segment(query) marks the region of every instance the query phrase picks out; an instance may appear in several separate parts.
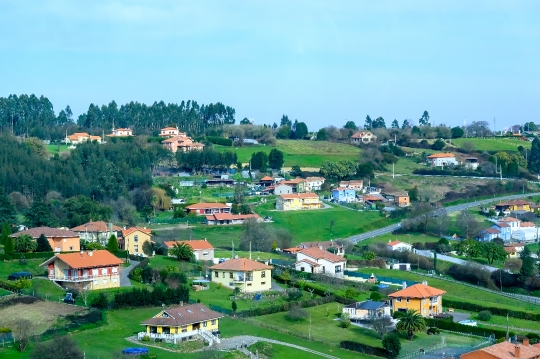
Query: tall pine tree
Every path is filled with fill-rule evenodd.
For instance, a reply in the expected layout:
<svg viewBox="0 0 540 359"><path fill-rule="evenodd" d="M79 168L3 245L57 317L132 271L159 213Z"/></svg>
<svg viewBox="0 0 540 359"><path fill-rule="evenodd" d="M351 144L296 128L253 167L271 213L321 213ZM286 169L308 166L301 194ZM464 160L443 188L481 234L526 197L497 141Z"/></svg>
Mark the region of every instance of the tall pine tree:
<svg viewBox="0 0 540 359"><path fill-rule="evenodd" d="M38 237L37 241L37 245L36 252L52 252L53 250L48 240L43 233Z"/></svg>
<svg viewBox="0 0 540 359"><path fill-rule="evenodd" d="M528 159L528 168L531 173L540 173L540 140L536 137L535 137L532 143L531 151L529 156Z"/></svg>
<svg viewBox="0 0 540 359"><path fill-rule="evenodd" d="M0 235L0 245L5 245L7 239L11 233L12 233L11 228L8 222L4 222L2 226L2 229Z"/></svg>
<svg viewBox="0 0 540 359"><path fill-rule="evenodd" d="M5 254L12 255L14 252L14 241L12 237L8 237L6 240L4 247L4 250Z"/></svg>
<svg viewBox="0 0 540 359"><path fill-rule="evenodd" d="M114 254L115 253L117 253L119 249L119 247L117 239L115 235L111 235L108 241L107 248L108 251Z"/></svg>

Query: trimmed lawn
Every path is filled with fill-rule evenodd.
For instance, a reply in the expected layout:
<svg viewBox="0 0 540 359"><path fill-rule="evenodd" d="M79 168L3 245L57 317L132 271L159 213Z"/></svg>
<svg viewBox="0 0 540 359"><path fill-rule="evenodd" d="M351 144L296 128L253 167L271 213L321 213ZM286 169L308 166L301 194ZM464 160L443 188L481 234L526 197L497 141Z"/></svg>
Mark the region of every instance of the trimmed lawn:
<svg viewBox="0 0 540 359"><path fill-rule="evenodd" d="M235 248L239 248L240 238L242 231L242 226L202 226L202 225L191 229L193 234L193 239L202 239L206 238L215 248L221 248L226 250L230 250L232 245L233 240L235 244Z"/></svg>
<svg viewBox="0 0 540 359"><path fill-rule="evenodd" d="M251 255L254 260L280 259L284 259L289 260L292 258L281 253L271 252L262 252L252 251ZM214 258L231 258L231 251L219 250L214 250ZM234 250L234 254L244 258L249 258L249 251L240 251Z"/></svg>
<svg viewBox="0 0 540 359"><path fill-rule="evenodd" d="M48 145L45 145L48 153L49 152L51 155L58 154L62 152L66 152L70 151L69 148L69 146L64 144L52 144Z"/></svg>
<svg viewBox="0 0 540 359"><path fill-rule="evenodd" d="M514 318L508 317L509 325L515 327L524 329L522 332L526 334L528 329L538 330L540 326L538 322L534 321ZM492 324L502 325L506 326L506 317L493 315L490 321L486 322ZM472 319L478 320L477 313L472 313ZM488 326L480 325L484 322L478 321L478 325L482 327L491 328ZM520 332L511 328L510 330L514 332ZM493 328L495 327L490 327ZM502 328L497 328L500 329Z"/></svg>
<svg viewBox="0 0 540 359"><path fill-rule="evenodd" d="M19 260L0 261L0 280L7 280L8 276L14 272L25 271L30 272L33 276L44 275L46 274L46 269L38 266L46 260L45 258L43 259L28 259L26 264L19 264Z"/></svg>
<svg viewBox="0 0 540 359"><path fill-rule="evenodd" d="M464 142L470 142L474 144L475 150L484 151L516 151L519 146L530 149L532 145L532 143L528 141L524 141L512 138L501 137L497 138L461 138L452 140L452 144L453 144L459 147L463 145Z"/></svg>
<svg viewBox="0 0 540 359"><path fill-rule="evenodd" d="M12 293L4 289L0 288L0 297L5 296L12 294Z"/></svg>

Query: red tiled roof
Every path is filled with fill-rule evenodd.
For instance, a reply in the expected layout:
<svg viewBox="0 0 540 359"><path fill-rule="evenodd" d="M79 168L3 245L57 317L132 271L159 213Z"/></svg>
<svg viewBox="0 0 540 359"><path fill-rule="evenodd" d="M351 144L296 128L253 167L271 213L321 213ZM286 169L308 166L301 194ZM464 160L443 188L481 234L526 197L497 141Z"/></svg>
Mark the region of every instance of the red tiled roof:
<svg viewBox="0 0 540 359"><path fill-rule="evenodd" d="M316 194L312 193L298 193L294 194L282 194L278 195L280 196L284 199L304 198L318 198L320 197Z"/></svg>
<svg viewBox="0 0 540 359"><path fill-rule="evenodd" d="M409 245L409 244L402 242L398 240L390 242L387 245L392 247L402 243L408 245Z"/></svg>
<svg viewBox="0 0 540 359"><path fill-rule="evenodd" d="M173 127L165 127L167 128L162 128L161 131L170 130L178 130L177 128Z"/></svg>
<svg viewBox="0 0 540 359"><path fill-rule="evenodd" d="M318 259L323 259L327 260L331 262L342 262L347 261L342 257L334 254L326 250L323 250L317 247L312 247L303 250L299 253L303 254L311 258Z"/></svg>
<svg viewBox="0 0 540 359"><path fill-rule="evenodd" d="M248 214L242 215L242 214L220 213L214 213L214 214L206 216L207 220L244 220L252 218L256 219L261 217L260 216L256 214Z"/></svg>
<svg viewBox="0 0 540 359"><path fill-rule="evenodd" d="M210 269L215 270L215 269L222 270L250 271L257 270L261 270L272 269L273 267L262 263L245 258L238 258L236 259L232 259L216 265L209 267Z"/></svg>
<svg viewBox="0 0 540 359"><path fill-rule="evenodd" d="M451 153L437 153L439 154L434 154L427 157L428 159L443 158L450 158L455 157L455 155Z"/></svg>
<svg viewBox="0 0 540 359"><path fill-rule="evenodd" d="M377 196L369 195L364 195L363 198L365 201L383 201L383 198Z"/></svg>
<svg viewBox="0 0 540 359"><path fill-rule="evenodd" d="M222 208L231 208L231 207L225 204L221 203L198 203L185 207L188 209L203 209Z"/></svg>
<svg viewBox="0 0 540 359"><path fill-rule="evenodd" d="M141 323L141 325L164 326L175 327L179 327L191 324L204 322L215 319L222 318L222 314L214 311L201 304L193 304L184 306L169 308L165 309L152 318L149 319ZM167 313L165 317L159 315L163 313Z"/></svg>
<svg viewBox="0 0 540 359"><path fill-rule="evenodd" d="M261 178L261 181L273 181L273 178L269 176L265 176Z"/></svg>
<svg viewBox="0 0 540 359"><path fill-rule="evenodd" d="M422 284L416 284L411 286L388 295L389 297L400 298L426 298L438 296L446 293L445 291L435 288Z"/></svg>
<svg viewBox="0 0 540 359"><path fill-rule="evenodd" d="M505 217L500 220L500 222L521 222L517 219L512 217Z"/></svg>
<svg viewBox="0 0 540 359"><path fill-rule="evenodd" d="M71 228L71 231L82 232L107 232L110 230L108 225L107 223L103 221L99 221L93 222L92 221L87 223L76 227ZM112 231L118 231L122 230L122 228L115 225L112 225Z"/></svg>
<svg viewBox="0 0 540 359"><path fill-rule="evenodd" d="M34 227L36 228L31 228L27 230L15 233L10 235L10 237L16 238L22 235L28 235L35 239L39 238L42 233L46 238L57 237L66 238L79 237L79 234L69 230L65 229L54 228L46 227Z"/></svg>
<svg viewBox="0 0 540 359"><path fill-rule="evenodd" d="M296 264L303 262L307 263L314 267L320 266L319 264L315 262L308 259L303 259L295 263Z"/></svg>
<svg viewBox="0 0 540 359"><path fill-rule="evenodd" d="M485 232L491 234L499 234L500 232L500 231L494 228L487 228L483 230Z"/></svg>
<svg viewBox="0 0 540 359"><path fill-rule="evenodd" d="M502 228L506 228L511 226L510 225L506 223L502 222L498 222L496 225Z"/></svg>
<svg viewBox="0 0 540 359"><path fill-rule="evenodd" d="M516 252L516 248L515 247L505 246L504 249L507 253L514 253Z"/></svg>
<svg viewBox="0 0 540 359"><path fill-rule="evenodd" d="M516 200L511 200L503 202L496 204L496 206L507 206L524 205L530 205L529 201L518 199Z"/></svg>
<svg viewBox="0 0 540 359"><path fill-rule="evenodd" d="M208 241L204 240L181 240L179 241L167 241L163 242L167 247L168 248L173 248L175 244L179 244L183 243L189 246L194 250L214 249L214 248Z"/></svg>
<svg viewBox="0 0 540 359"><path fill-rule="evenodd" d="M290 180L286 180L279 182L282 184L297 184L302 182L306 182L306 180L302 178L297 178Z"/></svg>
<svg viewBox="0 0 540 359"><path fill-rule="evenodd" d="M106 250L96 250L98 251L93 251L77 253L62 254L58 254L41 264L40 266L47 265L57 259L61 260L69 266L69 267L74 269L100 267L118 265L123 264L123 261L108 251Z"/></svg>
<svg viewBox="0 0 540 359"><path fill-rule="evenodd" d="M292 253L294 253L299 252L303 250L303 248L294 247L292 248L283 249L283 252Z"/></svg>
<svg viewBox="0 0 540 359"><path fill-rule="evenodd" d="M369 131L360 131L355 133L350 137L355 138L361 138L367 136L369 136L374 135Z"/></svg>
<svg viewBox="0 0 540 359"><path fill-rule="evenodd" d="M532 222L521 222L520 227L535 227L535 224Z"/></svg>
<svg viewBox="0 0 540 359"><path fill-rule="evenodd" d="M122 236L124 237L128 235L137 231L138 231L142 232L151 236L151 230L149 229L137 227L133 227L123 230L122 231Z"/></svg>
<svg viewBox="0 0 540 359"><path fill-rule="evenodd" d="M503 342L496 344L474 351L464 354L462 354L461 358L472 358L487 357L477 352L483 352L494 358L503 359L535 359L540 357L540 348L537 347L537 345L527 345L515 344L507 341L503 341ZM520 353L519 358L516 354L516 348L519 348ZM478 353L476 355L473 353Z"/></svg>

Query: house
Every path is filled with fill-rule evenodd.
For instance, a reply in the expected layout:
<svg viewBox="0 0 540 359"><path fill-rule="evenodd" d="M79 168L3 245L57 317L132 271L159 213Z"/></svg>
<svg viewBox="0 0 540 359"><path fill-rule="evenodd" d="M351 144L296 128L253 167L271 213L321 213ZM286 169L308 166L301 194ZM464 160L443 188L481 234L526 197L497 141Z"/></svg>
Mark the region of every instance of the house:
<svg viewBox="0 0 540 359"><path fill-rule="evenodd" d="M518 253L515 247L511 246L506 246L505 244L504 249L508 256L508 258L516 258L518 257Z"/></svg>
<svg viewBox="0 0 540 359"><path fill-rule="evenodd" d="M512 200L501 202L495 205L495 210L498 211L503 212L522 211L526 211L531 212L531 203L525 200L516 199L518 200Z"/></svg>
<svg viewBox="0 0 540 359"><path fill-rule="evenodd" d="M434 167L443 166L441 167L452 165L458 165L458 163L454 154L450 153L437 153L439 154L434 154L427 157L427 161L429 165Z"/></svg>
<svg viewBox="0 0 540 359"><path fill-rule="evenodd" d="M341 181L339 185L339 187L344 187L350 189L352 189L359 192L363 190L363 180L352 180L348 181Z"/></svg>
<svg viewBox="0 0 540 359"><path fill-rule="evenodd" d="M76 133L71 134L73 135L66 136L65 141L66 144L78 144L89 141L96 141L99 143L103 142L100 136L92 136L85 132L78 132Z"/></svg>
<svg viewBox="0 0 540 359"><path fill-rule="evenodd" d="M265 176L260 179L259 184L261 187L265 187L266 188L273 185L274 183L274 181L272 177L268 176Z"/></svg>
<svg viewBox="0 0 540 359"><path fill-rule="evenodd" d="M121 231L121 237L119 241L119 245L120 249L126 250L129 254L147 257L143 250L143 247L146 242L152 243L151 236L152 238L151 230L149 229L137 227L131 227Z"/></svg>
<svg viewBox="0 0 540 359"><path fill-rule="evenodd" d="M206 216L206 225L230 225L243 224L246 220L253 219L258 221L262 221L261 220L260 216L256 214L242 214L220 213L214 213Z"/></svg>
<svg viewBox="0 0 540 359"><path fill-rule="evenodd" d="M183 341L200 338L208 342L210 346L215 342L220 343L219 319L223 317L223 314L214 311L199 303L195 304L168 308L164 309L151 318L141 323L145 327L145 331L138 333L138 340L142 340L146 337L150 339L176 343Z"/></svg>
<svg viewBox="0 0 540 359"><path fill-rule="evenodd" d="M508 243L503 246L505 247L510 247L514 249L518 254L522 252L524 250L525 244L523 243Z"/></svg>
<svg viewBox="0 0 540 359"><path fill-rule="evenodd" d="M85 240L91 242L97 242L105 246L108 242L109 238L113 235L119 238L121 233L122 228L114 225L111 223L107 223L103 221L97 221L95 222L91 221L76 227L71 228L70 230L76 233L80 236L80 239Z"/></svg>
<svg viewBox="0 0 540 359"><path fill-rule="evenodd" d="M540 359L540 344L530 345L528 339L524 339L522 344L505 341L467 353L461 354L460 358L463 359Z"/></svg>
<svg viewBox="0 0 540 359"><path fill-rule="evenodd" d="M350 320L367 320L375 318L390 317L390 309L389 305L385 302L380 302L369 300L366 301L353 303L342 308L342 312L349 314Z"/></svg>
<svg viewBox="0 0 540 359"><path fill-rule="evenodd" d="M293 210L316 209L320 209L324 206L320 201L318 195L311 193L297 193L295 194L282 194L277 197L276 202L276 209L283 211Z"/></svg>
<svg viewBox="0 0 540 359"><path fill-rule="evenodd" d="M490 227L499 231L498 237L504 240L505 241L510 241L512 236L511 228L509 224L503 222L499 222L494 225Z"/></svg>
<svg viewBox="0 0 540 359"><path fill-rule="evenodd" d="M343 257L329 252L329 251L321 249L317 247L310 247L296 253L296 258L295 269L299 271L311 273L326 274L342 277L346 266L346 259Z"/></svg>
<svg viewBox="0 0 540 359"><path fill-rule="evenodd" d="M289 185L283 184L280 183L280 184L275 185L274 190L273 190L275 195L286 194L292 194L293 192L293 187Z"/></svg>
<svg viewBox="0 0 540 359"><path fill-rule="evenodd" d="M307 177L306 180L306 190L309 192L316 191L320 191L322 186L325 182L325 178L323 177Z"/></svg>
<svg viewBox="0 0 540 359"><path fill-rule="evenodd" d="M133 132L132 130L128 128L124 128L114 129L114 126L112 129L112 133L106 136L109 137L128 137L133 136Z"/></svg>
<svg viewBox="0 0 540 359"><path fill-rule="evenodd" d="M344 256L344 246L336 242L336 241L331 240L329 241L323 241L303 242L297 246L297 248L304 249L316 247L317 248L328 251L342 257Z"/></svg>
<svg viewBox="0 0 540 359"><path fill-rule="evenodd" d="M205 181L206 185L210 187L217 186L226 186L230 187L235 185L236 184L235 180L226 178L216 178L212 179L209 179Z"/></svg>
<svg viewBox="0 0 540 359"><path fill-rule="evenodd" d="M194 142L192 138L181 132L178 132L178 134L174 136L168 138L162 142L162 146L168 150L174 153L178 151L184 152L188 152L194 150L203 150L204 146L202 143Z"/></svg>
<svg viewBox="0 0 540 359"><path fill-rule="evenodd" d="M511 217L505 217L501 219L500 218L499 223L505 223L509 225L512 232L515 230L520 228L521 222L521 221L515 218Z"/></svg>
<svg viewBox="0 0 540 359"><path fill-rule="evenodd" d="M198 203L185 207L188 214L192 212L196 213L198 215L210 215L216 213L231 213L231 206L227 204L219 203Z"/></svg>
<svg viewBox="0 0 540 359"><path fill-rule="evenodd" d="M162 137L168 138L178 136L180 133L178 128L176 127L167 127L161 129L160 132L159 136Z"/></svg>
<svg viewBox="0 0 540 359"><path fill-rule="evenodd" d="M36 240L43 234L47 239L54 252L76 252L80 251L80 238L78 233L65 229L45 227L35 227L9 235L13 238L16 238L22 235L28 235Z"/></svg>
<svg viewBox="0 0 540 359"><path fill-rule="evenodd" d="M379 194L373 193L369 194L365 194L362 196L362 200L367 203L373 205L374 205L378 202L382 203L383 202L385 201L385 198Z"/></svg>
<svg viewBox="0 0 540 359"><path fill-rule="evenodd" d="M372 143L372 142L376 141L377 137L372 132L368 131L358 131L351 136L351 143L355 145Z"/></svg>
<svg viewBox="0 0 540 359"><path fill-rule="evenodd" d="M384 193L384 197L389 201L395 205L399 207L408 207L410 204L410 198L407 192L405 191L400 191L396 192L388 192Z"/></svg>
<svg viewBox="0 0 540 359"><path fill-rule="evenodd" d="M120 267L124 262L106 250L98 250L96 251L81 252L62 254L57 254L40 265L47 268L48 275L48 279L56 283L61 286L79 290L93 290L120 287Z"/></svg>
<svg viewBox="0 0 540 359"><path fill-rule="evenodd" d="M520 222L520 227L512 231L512 238L518 241L533 241L537 239L538 239L538 229L534 223L532 222Z"/></svg>
<svg viewBox="0 0 540 359"><path fill-rule="evenodd" d="M214 247L205 239L203 240L192 240L170 241L166 241L162 244L169 250L173 248L177 244L185 244L191 247L193 251L196 260L214 260ZM173 256L170 253L169 256Z"/></svg>
<svg viewBox="0 0 540 359"><path fill-rule="evenodd" d="M478 158L474 157L466 157L464 163L465 168L471 170L477 170L477 169L479 165Z"/></svg>
<svg viewBox="0 0 540 359"><path fill-rule="evenodd" d="M412 245L408 244L409 243L402 242L398 240L394 241L390 241L390 239L387 245L387 249L391 251L401 251L399 252L406 251L412 251Z"/></svg>
<svg viewBox="0 0 540 359"><path fill-rule="evenodd" d="M306 187L307 183L305 179L299 178L295 178L297 179L289 180L284 180L279 183L281 185L288 185L292 187L293 191L293 193L302 193L306 192Z"/></svg>
<svg viewBox="0 0 540 359"><path fill-rule="evenodd" d="M442 295L446 293L445 291L428 286L426 281L421 284L416 284L393 293L389 295L390 299L390 306L393 311L401 311L405 312L411 309L416 311L421 315L425 317L442 313L443 309L442 302Z"/></svg>
<svg viewBox="0 0 540 359"><path fill-rule="evenodd" d="M242 258L231 259L208 268L212 271L212 282L231 288L239 287L242 292L257 292L271 290L271 280L272 278L271 271L273 267L250 259Z"/></svg>
<svg viewBox="0 0 540 359"><path fill-rule="evenodd" d="M356 196L356 192L354 189L350 189L345 187L339 187L332 190L332 199L337 202L339 203L343 202L348 203L355 202L357 201Z"/></svg>
<svg viewBox="0 0 540 359"><path fill-rule="evenodd" d="M479 232L478 239L479 240L483 242L489 242L496 238L498 238L501 234L499 230L495 228L485 228Z"/></svg>

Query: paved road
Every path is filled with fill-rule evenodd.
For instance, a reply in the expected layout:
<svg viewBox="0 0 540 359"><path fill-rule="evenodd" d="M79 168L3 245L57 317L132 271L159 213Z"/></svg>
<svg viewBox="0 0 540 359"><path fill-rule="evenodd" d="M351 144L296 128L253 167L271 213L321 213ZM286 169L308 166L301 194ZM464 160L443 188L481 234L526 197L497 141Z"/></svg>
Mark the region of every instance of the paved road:
<svg viewBox="0 0 540 359"><path fill-rule="evenodd" d="M135 266L139 264L139 262L137 261L131 260L130 262L130 266L121 268L120 273L120 286L123 287L127 287L132 285L128 276L130 272Z"/></svg>
<svg viewBox="0 0 540 359"><path fill-rule="evenodd" d="M449 256L441 254L437 254L437 258L440 260L449 262L457 264L464 265L471 264L471 262L462 259ZM432 258L434 257L434 253L428 250L415 250L415 253L421 256L427 257L428 258ZM479 267L488 270L489 272L493 272L495 271L500 269L498 268L486 265L482 265L477 263L474 264L478 266Z"/></svg>
<svg viewBox="0 0 540 359"><path fill-rule="evenodd" d="M508 200L521 198L529 196L540 195L540 192L536 192L534 193L530 193L514 195L504 196L483 200L465 203L453 206L438 209L432 212L432 216L436 216L444 212L449 213L463 210L468 208L486 204L502 200ZM351 242L356 243L371 238L390 233L400 228L402 224L398 223L392 225L368 232L361 234L352 236L348 238Z"/></svg>

